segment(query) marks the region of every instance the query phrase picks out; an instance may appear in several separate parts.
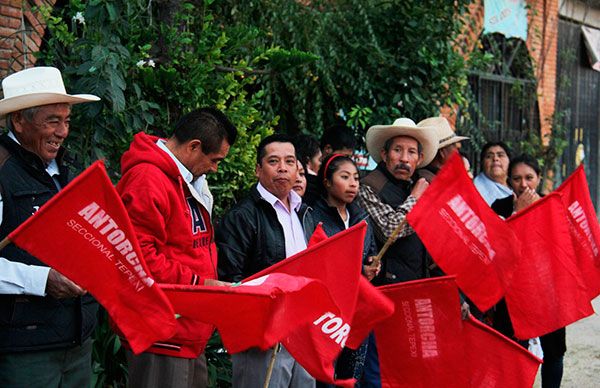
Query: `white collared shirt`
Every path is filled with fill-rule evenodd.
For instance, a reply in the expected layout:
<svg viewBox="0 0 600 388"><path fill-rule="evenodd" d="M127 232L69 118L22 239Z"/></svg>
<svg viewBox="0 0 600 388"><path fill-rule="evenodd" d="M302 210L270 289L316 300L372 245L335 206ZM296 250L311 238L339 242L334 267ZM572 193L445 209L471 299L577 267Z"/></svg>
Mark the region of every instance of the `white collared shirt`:
<svg viewBox="0 0 600 388"><path fill-rule="evenodd" d="M13 262L0 256L0 294L24 294L40 296L44 296L48 275L50 268L41 266L28 265L18 262Z"/></svg>
<svg viewBox="0 0 600 388"><path fill-rule="evenodd" d="M290 209L287 208L284 203L267 190L259 182L256 187L260 195L275 209L278 220L283 229L284 233L286 254L286 258L291 256L303 250L307 247L304 231L297 212L300 208L302 201L301 197L294 191L290 191L288 198L290 205Z"/></svg>

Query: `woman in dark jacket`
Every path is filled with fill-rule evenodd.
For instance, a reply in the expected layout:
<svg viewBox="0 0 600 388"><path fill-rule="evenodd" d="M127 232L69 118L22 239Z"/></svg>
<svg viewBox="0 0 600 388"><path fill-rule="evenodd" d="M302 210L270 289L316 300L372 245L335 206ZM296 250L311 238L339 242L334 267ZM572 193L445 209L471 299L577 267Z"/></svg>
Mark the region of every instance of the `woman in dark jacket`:
<svg viewBox="0 0 600 388"><path fill-rule="evenodd" d="M330 237L364 220L368 223L364 244L363 257L363 274L370 280L374 278L379 271L379 267L372 266L371 262L377 251L372 226L370 226L367 213L354 200L358 194L359 182L358 170L354 162L349 157L339 154L333 154L325 159L322 164L317 176L321 194L320 198L315 202L312 214L314 222L320 222L325 233ZM340 379L351 378L361 379L367 347L367 339L357 351L344 348L336 363L336 378ZM318 382L318 386L326 386Z"/></svg>
<svg viewBox="0 0 600 388"><path fill-rule="evenodd" d="M541 198L537 191L540 181L540 169L536 160L528 155L523 155L512 160L509 166L509 183L515 195L496 200L492 205L492 209L498 214L507 218ZM544 362L542 366L542 388L551 388L560 387L563 371L563 358L566 351L566 332L563 328L540 337L542 349L544 354ZM502 301L497 307L496 316L493 326L505 335L512 336L514 332L505 305L501 305Z"/></svg>
<svg viewBox="0 0 600 388"><path fill-rule="evenodd" d="M343 155L335 154L325 159L318 173L318 180L321 196L314 204L313 213L313 219L315 223L321 222L324 232L330 237L364 220L369 224L368 214L354 200L358 194L359 182L359 176L357 168L352 159ZM368 225L364 243L363 257L364 271L365 276L371 280L373 273L369 258L377 254L377 250L372 227Z"/></svg>

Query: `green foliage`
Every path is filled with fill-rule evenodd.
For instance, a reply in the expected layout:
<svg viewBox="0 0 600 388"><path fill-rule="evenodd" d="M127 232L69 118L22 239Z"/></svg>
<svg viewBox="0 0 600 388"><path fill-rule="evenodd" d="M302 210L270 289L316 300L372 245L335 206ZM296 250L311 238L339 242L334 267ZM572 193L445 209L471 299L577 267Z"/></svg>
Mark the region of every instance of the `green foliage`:
<svg viewBox="0 0 600 388"><path fill-rule="evenodd" d="M369 122L372 114L373 114L373 110L371 108L367 107L353 106L348 113L348 118L347 123L353 128L363 131L366 129Z"/></svg>
<svg viewBox="0 0 600 388"><path fill-rule="evenodd" d="M221 387L223 388L232 386L231 371L231 361L229 356L225 351L221 342L221 338L216 331L206 346L205 353L207 360L208 367L209 387Z"/></svg>
<svg viewBox="0 0 600 388"><path fill-rule="evenodd" d="M347 112L356 106L372 109L367 122L355 127L362 129L377 123L390 123L399 116L408 116L418 120L438 113L440 105L465 104L464 93L467 84L465 60L453 47L454 38L458 35L463 22L457 15L464 12L469 1L421 0L374 1L368 0L312 1L305 5L298 1L278 0L239 0L220 4L220 14L227 18L227 25L254 25L260 30L252 49L260 51L270 47L293 47L318 56L317 60L295 67L284 73L274 69L272 76L259 79L266 93L262 110L281 116L280 127L289 132L307 132L319 135L325 127L340 119L334 114L340 110Z"/></svg>
<svg viewBox="0 0 600 388"><path fill-rule="evenodd" d="M122 347L119 338L111 331L108 321L108 315L104 309L101 309L99 313L99 319L94 336L94 344L92 354L92 365L93 373L91 387L120 387L126 385L127 370L125 353Z"/></svg>
<svg viewBox="0 0 600 388"><path fill-rule="evenodd" d="M80 105L74 109L73 129L68 144L80 165L84 166L97 159L105 159L113 177L118 178L119 160L135 133L143 131L167 137L179 117L195 108L212 105L224 111L240 131L238 139L218 174L209 178L215 187L216 215L231 205L254 180L254 161L252 153L261 138L270 133L278 120L276 115L266 116L261 109L264 94L257 85L256 75L251 74L254 62L268 65L272 59L277 67L293 67L294 61L303 63L313 57L297 50L289 52L287 63L282 52L276 48L251 58L240 54L248 52L244 48L256 35L256 29L249 27L225 28L213 14L209 2L170 2L171 8L154 9L151 3L97 0L86 2L72 0L64 8L55 10L52 16L46 10L49 34L38 61L62 68L69 91L95 94L102 98L102 102ZM79 11L85 20L76 17Z"/></svg>
<svg viewBox="0 0 600 388"><path fill-rule="evenodd" d="M542 170L542 181L540 185L541 188L545 187L545 181L559 175L560 164L558 163L569 143L567 136L567 128L561 124L563 113L556 112L550 120L550 125L552 132L547 133L542 136L532 131L529 131L525 140L521 141L518 145L521 152L533 156L538 162Z"/></svg>

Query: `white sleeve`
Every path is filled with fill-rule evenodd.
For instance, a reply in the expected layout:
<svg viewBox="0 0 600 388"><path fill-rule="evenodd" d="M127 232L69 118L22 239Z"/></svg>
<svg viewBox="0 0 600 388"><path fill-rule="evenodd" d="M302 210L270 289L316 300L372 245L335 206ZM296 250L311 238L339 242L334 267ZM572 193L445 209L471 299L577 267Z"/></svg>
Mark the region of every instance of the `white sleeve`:
<svg viewBox="0 0 600 388"><path fill-rule="evenodd" d="M29 265L8 260L0 256L0 294L24 294L40 296L45 296L46 284L50 268L41 266Z"/></svg>
<svg viewBox="0 0 600 388"><path fill-rule="evenodd" d="M48 267L28 265L21 263L8 260L0 256L0 294L24 294L40 296L44 296L46 287L47 280L50 268ZM1 193L0 195L0 226L2 222L3 212L3 203Z"/></svg>

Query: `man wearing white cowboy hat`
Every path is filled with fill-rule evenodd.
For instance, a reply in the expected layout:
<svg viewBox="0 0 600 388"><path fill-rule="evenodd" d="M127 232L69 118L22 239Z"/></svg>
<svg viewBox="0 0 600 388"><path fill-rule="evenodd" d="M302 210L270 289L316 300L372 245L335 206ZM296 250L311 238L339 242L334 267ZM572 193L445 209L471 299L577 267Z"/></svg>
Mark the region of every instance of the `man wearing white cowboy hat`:
<svg viewBox="0 0 600 388"><path fill-rule="evenodd" d="M460 147L460 142L469 139L469 137L462 136L458 136L451 127L447 119L440 116L425 119L418 123L418 126L426 127L430 127L434 129L438 141L437 152L433 160L426 167L417 170L417 176L425 178L430 183L441 168Z"/></svg>
<svg viewBox="0 0 600 388"><path fill-rule="evenodd" d="M0 252L3 258L0 273L2 293L0 297L0 386L70 387L89 386L91 374L91 336L96 322L97 303L85 291L53 269L11 243ZM36 211L68 183L67 169L62 162L64 151L62 144L68 135L71 105L100 100L94 95L67 95L59 69L50 67L38 67L24 70L6 77L2 83L4 99L0 100L0 116L5 115L8 132L0 137L0 239L4 238Z"/></svg>
<svg viewBox="0 0 600 388"><path fill-rule="evenodd" d="M377 168L363 178L359 187L359 203L367 212L373 221L378 248L381 249L397 228L401 228L397 238L390 246L382 260L382 268L379 276L372 281L377 284L387 284L408 281L426 277L428 268L428 256L424 246L410 226L405 223L406 216L429 185L425 178L412 182L413 174L417 168L429 164L437 152L437 139L432 128L415 124L410 118L399 118L391 125L378 125L370 127L366 135L366 143L369 154L378 163ZM377 386L381 385L374 337L370 336L365 364L364 379Z"/></svg>
<svg viewBox="0 0 600 388"><path fill-rule="evenodd" d="M411 179L416 169L429 164L435 155L438 142L433 128L422 125L416 125L410 118L399 118L391 125L378 125L370 127L366 135L366 145L370 155L378 164L377 168L370 173L362 180L359 192L359 200L374 222L378 243L381 248L399 225L403 224L397 239L390 247L383 259L380 283L390 283L419 279L426 276L425 248L409 225L404 223L406 215L412 208L428 186L426 179L420 179L415 182Z"/></svg>

